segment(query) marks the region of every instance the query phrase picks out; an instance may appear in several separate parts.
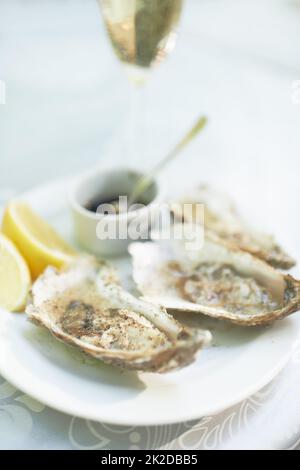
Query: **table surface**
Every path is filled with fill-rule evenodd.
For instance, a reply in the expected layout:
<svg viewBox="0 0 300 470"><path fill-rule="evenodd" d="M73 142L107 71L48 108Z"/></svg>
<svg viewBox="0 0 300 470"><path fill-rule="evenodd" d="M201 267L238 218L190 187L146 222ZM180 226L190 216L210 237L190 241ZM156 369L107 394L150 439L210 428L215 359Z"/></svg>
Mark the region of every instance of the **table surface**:
<svg viewBox="0 0 300 470"><path fill-rule="evenodd" d="M0 80L6 84L6 104L0 104L0 203L14 194L58 177L83 170L89 165L110 160L147 168L161 157L200 113L207 113L211 122L206 131L169 170L165 181L172 193L184 182L207 181L230 193L259 226L273 232L296 256L300 257L299 231L300 119L300 95L295 91L300 77L300 1L292 0L186 0L178 46L167 62L151 73L144 94L144 112L139 131L145 144L136 157L132 157L128 124L133 92L120 65L113 55L106 37L95 0L75 0L63 2L28 0L2 0L0 4ZM184 423L174 426L128 429L97 424L69 417L49 409L22 394L0 378L0 448L7 448L196 448L263 447L296 448L300 432L300 391L299 353L296 352L290 364L281 375L264 390L220 416L206 418L197 423ZM269 426L270 432L260 435L254 431L258 425ZM276 423L271 419L276 409Z"/></svg>

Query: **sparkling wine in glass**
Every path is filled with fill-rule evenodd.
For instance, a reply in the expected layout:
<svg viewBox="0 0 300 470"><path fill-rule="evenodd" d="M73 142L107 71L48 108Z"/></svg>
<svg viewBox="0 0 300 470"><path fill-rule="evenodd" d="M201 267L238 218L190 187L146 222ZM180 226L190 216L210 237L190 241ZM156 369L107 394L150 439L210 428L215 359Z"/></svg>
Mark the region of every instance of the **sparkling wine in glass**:
<svg viewBox="0 0 300 470"><path fill-rule="evenodd" d="M102 10L107 31L116 54L119 59L128 68L130 79L140 82L145 76L148 69L164 60L174 47L176 42L178 24L182 10L183 0L99 0Z"/></svg>

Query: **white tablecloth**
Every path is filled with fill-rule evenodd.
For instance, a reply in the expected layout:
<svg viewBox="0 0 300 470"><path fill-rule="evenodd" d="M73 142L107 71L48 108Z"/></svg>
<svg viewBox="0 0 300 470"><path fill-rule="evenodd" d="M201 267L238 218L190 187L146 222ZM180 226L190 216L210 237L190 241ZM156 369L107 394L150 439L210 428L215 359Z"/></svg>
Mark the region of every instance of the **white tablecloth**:
<svg viewBox="0 0 300 470"><path fill-rule="evenodd" d="M293 86L300 77L300 3L281 0L186 0L181 36L177 49L166 63L154 72L147 85L145 127L151 130L146 134L147 146L143 155L135 163L144 167L160 157L200 112L207 112L212 120L207 132L186 152L186 156L169 170L168 179L176 188L185 177L192 183L201 180L209 181L231 192L259 225L275 232L283 243L300 259L299 188L300 107L293 98ZM84 169L86 165L111 158L123 160L127 155L123 145L130 99L130 89L105 37L95 0L66 0L62 2L27 0L1 0L0 5L0 79L6 82L6 105L0 105L0 199L5 200L14 193L51 179ZM24 395L0 378L0 448L66 449L191 448L297 448L300 436L300 353L298 349L287 367L268 387L244 402L216 417L206 417L198 422L151 428L123 428L88 422L67 416L47 408Z"/></svg>

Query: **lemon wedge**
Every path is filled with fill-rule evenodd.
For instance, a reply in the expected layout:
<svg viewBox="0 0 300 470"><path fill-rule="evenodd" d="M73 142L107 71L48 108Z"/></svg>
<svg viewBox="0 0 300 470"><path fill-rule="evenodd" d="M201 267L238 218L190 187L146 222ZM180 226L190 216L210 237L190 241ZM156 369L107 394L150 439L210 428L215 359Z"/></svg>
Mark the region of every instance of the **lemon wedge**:
<svg viewBox="0 0 300 470"><path fill-rule="evenodd" d="M2 234L0 234L0 307L12 311L20 311L25 307L28 293L31 282L30 273L27 264L13 243Z"/></svg>
<svg viewBox="0 0 300 470"><path fill-rule="evenodd" d="M2 224L2 231L9 239L13 241L27 262L31 272L33 279L36 279L44 270L49 265L59 268L68 263L75 254L74 250L62 239L50 225L37 214L25 203L21 201L12 201L6 208L4 214Z"/></svg>

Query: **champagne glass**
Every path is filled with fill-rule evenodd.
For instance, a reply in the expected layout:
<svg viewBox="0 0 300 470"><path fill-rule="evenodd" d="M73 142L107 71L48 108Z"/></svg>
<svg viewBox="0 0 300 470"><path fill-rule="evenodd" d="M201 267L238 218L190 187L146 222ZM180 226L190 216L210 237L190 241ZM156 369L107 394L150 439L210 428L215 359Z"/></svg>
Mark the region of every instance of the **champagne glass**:
<svg viewBox="0 0 300 470"><path fill-rule="evenodd" d="M145 110L142 106L143 99L142 92L144 83L152 68L163 61L176 45L177 29L182 10L183 0L97 0L100 5L107 32L116 55L124 66L134 90L132 100L131 126L133 133L133 149L131 149L131 158L135 156L141 158L144 146L137 150L137 138L145 139L145 135L141 132L140 128Z"/></svg>

